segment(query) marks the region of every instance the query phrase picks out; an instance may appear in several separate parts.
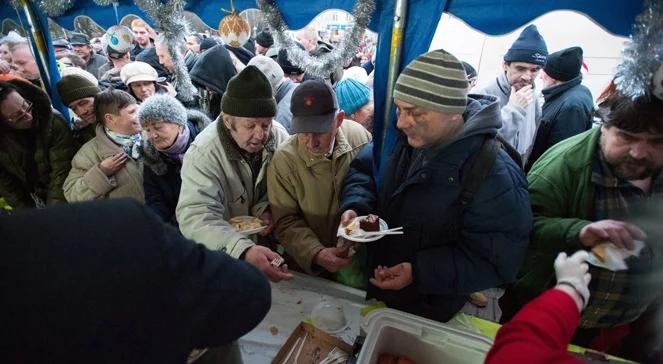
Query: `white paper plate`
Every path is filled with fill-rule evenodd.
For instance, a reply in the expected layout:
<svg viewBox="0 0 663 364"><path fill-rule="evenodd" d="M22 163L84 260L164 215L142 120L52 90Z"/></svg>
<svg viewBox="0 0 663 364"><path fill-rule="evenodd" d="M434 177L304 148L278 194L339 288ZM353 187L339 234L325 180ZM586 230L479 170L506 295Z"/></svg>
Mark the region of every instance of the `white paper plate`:
<svg viewBox="0 0 663 364"><path fill-rule="evenodd" d="M347 235L343 226L339 225L337 236L342 237L350 241L363 243L372 242L380 239L385 235L376 235L372 237L368 238L363 238L351 235ZM381 218L379 218L380 231L388 230L389 228L386 222ZM358 219L364 218L367 216L359 216L354 219L352 223L354 223Z"/></svg>

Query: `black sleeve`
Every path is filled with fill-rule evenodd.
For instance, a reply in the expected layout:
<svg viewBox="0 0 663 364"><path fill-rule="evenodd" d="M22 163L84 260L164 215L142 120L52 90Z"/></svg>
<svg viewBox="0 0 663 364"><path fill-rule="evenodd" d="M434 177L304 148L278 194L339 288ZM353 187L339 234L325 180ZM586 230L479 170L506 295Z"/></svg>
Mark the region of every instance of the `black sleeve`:
<svg viewBox="0 0 663 364"><path fill-rule="evenodd" d="M143 184L145 195L145 204L161 217L163 221L167 222L174 221L175 210L169 208L163 192L159 184L158 177L148 166L144 166L143 171Z"/></svg>
<svg viewBox="0 0 663 364"><path fill-rule="evenodd" d="M182 236L178 230L158 220L148 209L144 208L147 214L152 216L153 236L160 237L160 249L164 275L164 279L171 282L176 309L188 326L191 347L215 346L235 340L248 332L258 325L267 313L271 305L271 288L263 274L248 263L235 259L220 251L213 251Z"/></svg>

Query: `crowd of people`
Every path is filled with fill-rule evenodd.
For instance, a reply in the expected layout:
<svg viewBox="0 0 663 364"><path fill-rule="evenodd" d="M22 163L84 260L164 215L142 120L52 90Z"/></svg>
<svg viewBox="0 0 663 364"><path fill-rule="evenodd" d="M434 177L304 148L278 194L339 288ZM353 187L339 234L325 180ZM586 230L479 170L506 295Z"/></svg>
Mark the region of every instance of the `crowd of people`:
<svg viewBox="0 0 663 364"><path fill-rule="evenodd" d="M29 344L16 334L10 356L21 360L27 351L58 359L73 342L80 342L84 351L123 360L123 352L110 344L144 343L160 362L181 362L190 348L209 346L208 362L242 362L235 340L260 322L269 307L269 290L264 278L277 282L294 278L290 269L326 278L357 288L392 307L446 323L484 289L506 288L500 302L504 326L488 359L492 362L509 362L528 353L542 360L565 360L568 341L640 360L660 360L660 342L645 343L635 340L652 327L661 299L653 276L660 256L659 234L641 229L633 220L642 207L663 193L663 100L630 97L609 86L595 107L592 94L582 83L583 49L573 46L551 53L535 25L527 26L504 54L503 70L492 79L478 80L474 67L443 50L428 51L407 64L396 80L393 95L399 136L378 177L372 140L373 122L372 79L375 51L372 39L366 38L354 59L328 75L311 75L288 58L288 48L279 48L269 30L260 31L241 48L193 33L175 45L138 18L129 27L114 25L98 43L81 33L52 41L61 74L56 91L73 116L67 121L40 87L40 73L27 41L17 36L0 40L0 193L7 216L0 217L0 235L12 242L1 249L18 263L2 269L10 279L3 292L22 291L20 284L30 283L37 293L55 296L53 317L34 315L24 329L48 338L61 328L42 324L64 318L70 310L79 311L68 329L83 335L86 320L114 326L99 338L81 337L70 342L66 336ZM362 246L337 237L338 227L372 213L404 231ZM588 251L604 242L629 251L638 240L645 243L640 254L627 259L629 270L615 271L587 264ZM334 49L313 28L294 33L302 49L314 56ZM255 216L267 227L256 235L246 236L229 222L236 216ZM43 309L32 301L33 292L11 304L14 320ZM195 89L193 97L182 91L174 59L182 59ZM116 324L122 314L137 318L133 325ZM102 310L100 316L90 316L85 301ZM39 248L47 240L51 257ZM44 268L37 272L27 268L38 264ZM552 340L540 334L550 328ZM131 306L122 299L134 294ZM124 35L128 41L108 41ZM533 81L541 76L542 90Z"/></svg>

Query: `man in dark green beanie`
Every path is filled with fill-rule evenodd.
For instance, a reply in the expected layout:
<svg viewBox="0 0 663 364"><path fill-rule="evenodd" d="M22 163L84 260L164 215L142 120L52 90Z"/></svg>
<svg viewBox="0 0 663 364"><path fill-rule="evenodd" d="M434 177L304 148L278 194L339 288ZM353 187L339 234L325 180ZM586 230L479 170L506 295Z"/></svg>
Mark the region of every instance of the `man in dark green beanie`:
<svg viewBox="0 0 663 364"><path fill-rule="evenodd" d="M57 90L60 97L65 105L74 111L80 120L76 122L72 123L72 131L75 144L78 150L84 144L95 137L95 130L97 122L94 106L94 97L101 91L97 85L82 75L73 74L62 77L57 83Z"/></svg>
<svg viewBox="0 0 663 364"><path fill-rule="evenodd" d="M236 258L245 260L261 271L271 280L276 282L292 278L286 266L279 267L270 263L281 257L267 247L258 245L228 222L231 218L241 216L257 216L266 227L259 234L265 236L272 230L273 223L267 199L266 172L275 150L288 136L284 127L272 119L278 110L270 83L261 71L254 66L248 66L230 80L221 102L221 113L217 119L199 134L184 156L181 173L182 183L176 214L179 226L184 236L203 244L212 249L219 249ZM241 355L235 342L227 346L217 348L208 354L225 363L241 363Z"/></svg>

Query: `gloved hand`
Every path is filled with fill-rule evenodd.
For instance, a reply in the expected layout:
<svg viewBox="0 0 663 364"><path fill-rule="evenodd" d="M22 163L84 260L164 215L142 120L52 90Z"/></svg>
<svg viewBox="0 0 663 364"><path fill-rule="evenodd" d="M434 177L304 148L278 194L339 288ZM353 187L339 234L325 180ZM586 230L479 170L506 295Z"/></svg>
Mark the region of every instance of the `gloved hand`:
<svg viewBox="0 0 663 364"><path fill-rule="evenodd" d="M588 286L592 276L588 273L588 265L586 262L588 255L587 251L581 250L574 253L571 257L567 257L566 253L562 252L558 255L554 263L554 267L557 279L557 285L559 286L563 285L571 287L578 293L582 301L582 310L586 307L590 297Z"/></svg>

